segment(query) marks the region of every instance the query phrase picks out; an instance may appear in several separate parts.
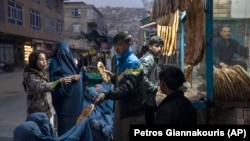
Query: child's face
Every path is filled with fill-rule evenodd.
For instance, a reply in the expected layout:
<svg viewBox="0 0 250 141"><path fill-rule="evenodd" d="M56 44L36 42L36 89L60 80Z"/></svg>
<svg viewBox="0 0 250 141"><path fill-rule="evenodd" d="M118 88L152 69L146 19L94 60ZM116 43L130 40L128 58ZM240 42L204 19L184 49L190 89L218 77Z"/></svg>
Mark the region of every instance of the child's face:
<svg viewBox="0 0 250 141"><path fill-rule="evenodd" d="M47 66L47 64L46 57L44 53L40 53L38 57L37 63L37 67L42 70L46 70Z"/></svg>

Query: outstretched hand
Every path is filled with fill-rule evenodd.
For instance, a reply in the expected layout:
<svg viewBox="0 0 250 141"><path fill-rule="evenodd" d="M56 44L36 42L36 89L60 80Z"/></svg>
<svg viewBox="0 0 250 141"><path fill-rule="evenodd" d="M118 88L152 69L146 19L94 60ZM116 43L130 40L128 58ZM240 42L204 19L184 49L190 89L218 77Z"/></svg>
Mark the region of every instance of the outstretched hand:
<svg viewBox="0 0 250 141"><path fill-rule="evenodd" d="M105 100L105 94L103 93L99 93L101 94L96 95L94 103L95 105L99 105L101 103Z"/></svg>
<svg viewBox="0 0 250 141"><path fill-rule="evenodd" d="M67 84L71 83L71 79L72 81L71 77L62 77L64 78L60 78L59 81L61 84Z"/></svg>
<svg viewBox="0 0 250 141"><path fill-rule="evenodd" d="M228 68L228 65L222 62L219 64L222 68Z"/></svg>
<svg viewBox="0 0 250 141"><path fill-rule="evenodd" d="M105 70L105 71L110 78L112 78L114 75L111 71L107 70Z"/></svg>

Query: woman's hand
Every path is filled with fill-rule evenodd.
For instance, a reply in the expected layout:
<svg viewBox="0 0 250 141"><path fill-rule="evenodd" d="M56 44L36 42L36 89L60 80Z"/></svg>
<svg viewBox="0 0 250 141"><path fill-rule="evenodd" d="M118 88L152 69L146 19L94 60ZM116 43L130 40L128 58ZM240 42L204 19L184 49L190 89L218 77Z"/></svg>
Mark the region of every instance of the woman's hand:
<svg viewBox="0 0 250 141"><path fill-rule="evenodd" d="M78 81L80 79L80 75L74 74L76 75L71 75L71 80L74 81Z"/></svg>

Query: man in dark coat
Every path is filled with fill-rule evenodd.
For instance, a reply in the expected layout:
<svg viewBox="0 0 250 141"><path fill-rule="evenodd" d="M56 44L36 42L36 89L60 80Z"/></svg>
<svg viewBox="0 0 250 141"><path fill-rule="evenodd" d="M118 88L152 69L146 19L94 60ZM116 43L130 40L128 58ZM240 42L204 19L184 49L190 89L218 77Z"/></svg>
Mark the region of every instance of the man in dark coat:
<svg viewBox="0 0 250 141"><path fill-rule="evenodd" d="M156 108L156 95L158 88L158 80L159 70L160 70L158 61L160 56L162 52L161 49L164 43L161 37L155 36L154 36L150 38L149 42L149 46L148 50L140 59L142 63L143 67L144 77L144 83L146 99L146 103L145 116L146 124L153 124L155 108Z"/></svg>
<svg viewBox="0 0 250 141"><path fill-rule="evenodd" d="M227 25L226 25L222 27L220 31L220 36L214 39L214 62L217 67L226 67L236 65L241 65L246 71L247 67L247 63L246 63L243 61L234 59L234 55L237 54L241 57L246 58L248 58L249 54L249 50L248 48L243 46L233 39L231 39L231 27Z"/></svg>

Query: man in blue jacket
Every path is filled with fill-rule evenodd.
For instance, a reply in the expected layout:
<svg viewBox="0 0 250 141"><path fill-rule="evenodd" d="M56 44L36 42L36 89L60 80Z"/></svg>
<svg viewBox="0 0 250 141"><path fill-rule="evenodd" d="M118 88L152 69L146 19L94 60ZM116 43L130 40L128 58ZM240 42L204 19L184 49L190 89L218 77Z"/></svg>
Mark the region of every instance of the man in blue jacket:
<svg viewBox="0 0 250 141"><path fill-rule="evenodd" d="M115 35L113 42L117 55L117 59L118 64L117 65L116 73L114 76L110 71L106 73L117 80L113 83L116 83L116 88L105 93L99 94L96 98L95 104L99 104L106 99L110 99L115 100L115 104L114 133L114 141L129 141L129 125L134 124L145 124L145 119L144 115L145 109L145 95L141 91L142 86L141 85L143 81L143 69L142 65L140 61L133 52L130 47L131 37L127 32L121 32Z"/></svg>

